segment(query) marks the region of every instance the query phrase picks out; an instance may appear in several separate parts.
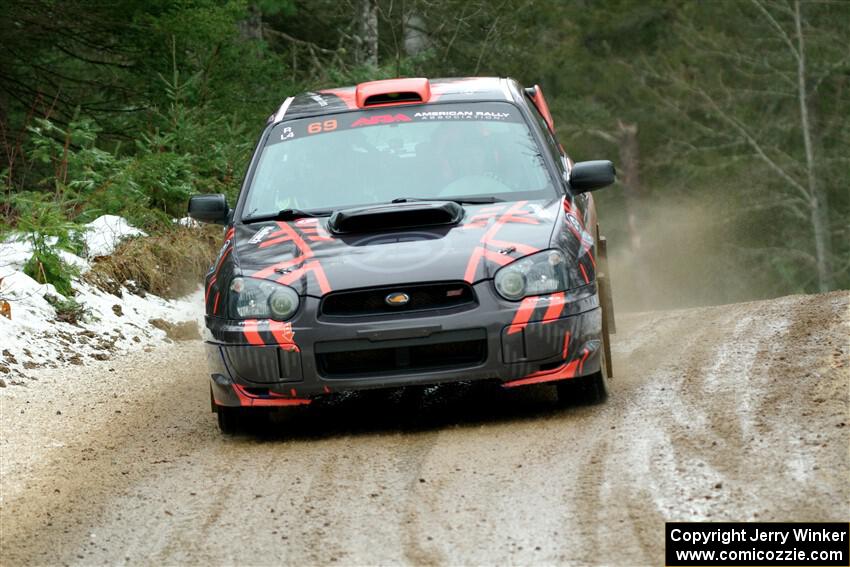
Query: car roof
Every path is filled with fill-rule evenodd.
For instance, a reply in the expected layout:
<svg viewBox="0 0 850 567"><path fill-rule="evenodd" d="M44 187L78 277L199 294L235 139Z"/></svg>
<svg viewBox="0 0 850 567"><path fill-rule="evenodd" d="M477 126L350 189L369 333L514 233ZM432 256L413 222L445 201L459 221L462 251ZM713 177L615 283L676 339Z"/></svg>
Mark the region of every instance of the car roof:
<svg viewBox="0 0 850 567"><path fill-rule="evenodd" d="M273 122L357 110L380 107L391 107L439 102L487 101L513 101L509 84L512 80L495 77L466 77L427 79L421 78L380 80L351 86L306 92L287 98L275 114L269 117L269 122Z"/></svg>

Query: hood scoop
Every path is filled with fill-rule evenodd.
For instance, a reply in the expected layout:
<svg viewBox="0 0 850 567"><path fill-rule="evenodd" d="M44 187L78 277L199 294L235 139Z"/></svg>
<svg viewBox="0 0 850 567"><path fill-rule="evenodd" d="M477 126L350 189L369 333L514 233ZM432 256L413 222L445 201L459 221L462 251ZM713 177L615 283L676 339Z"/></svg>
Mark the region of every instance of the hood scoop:
<svg viewBox="0 0 850 567"><path fill-rule="evenodd" d="M459 204L451 201L429 201L391 204L348 209L336 211L331 215L328 225L331 232L338 234L368 233L403 229L457 224L463 216L464 210Z"/></svg>

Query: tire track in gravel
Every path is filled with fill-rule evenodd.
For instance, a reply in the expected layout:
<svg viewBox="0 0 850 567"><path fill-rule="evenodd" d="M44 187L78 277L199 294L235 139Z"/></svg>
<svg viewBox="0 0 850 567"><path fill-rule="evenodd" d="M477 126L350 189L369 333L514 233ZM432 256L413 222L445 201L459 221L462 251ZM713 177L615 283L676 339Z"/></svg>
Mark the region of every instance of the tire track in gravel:
<svg viewBox="0 0 850 567"><path fill-rule="evenodd" d="M83 561L87 552L104 549L86 533L86 524L104 512L104 507L127 486L146 475L157 474L156 469L185 453L204 434L196 427L205 415L198 410L186 412L186 407L197 408L202 397L191 382L171 379L170 373L129 393L120 385L116 388L96 380L86 380L80 391L71 393L71 385L63 384L62 369L42 372L40 383L28 389L57 387L61 395L70 394L66 400L59 399L53 407L30 408L43 396L30 391L24 392L21 406L32 412L46 430L18 433L19 447L11 449L3 445L3 462L12 461L14 451L52 443L52 447L35 469L4 467L2 524L4 559L12 563L55 563L55 553L70 541L85 541L82 550L65 561ZM158 362L140 353L126 359L93 366L92 370L101 372L100 379L111 379L107 366L138 380L154 368L152 375L163 374ZM177 360L194 360L196 366L204 362L198 347L179 346L170 353ZM10 432L14 401L3 398L3 432ZM7 482L8 476L28 476L22 491L7 491L4 487L23 481ZM15 542L11 556L7 556L8 541ZM181 424L166 421L179 416ZM36 425L24 423L24 429ZM80 518L82 510L87 518Z"/></svg>
<svg viewBox="0 0 850 567"><path fill-rule="evenodd" d="M657 525L665 519L658 513L652 496L658 447L668 443L664 428L654 423L659 404L655 399L645 399L646 378L654 373L661 391L673 391L677 383L673 375L661 374L671 362L677 360L688 350L695 339L690 320L677 313L641 314L623 318L619 325L620 331L614 344L616 374L612 386L618 395L608 403L616 405L612 419L603 421L592 433L582 436L592 443L592 457L584 463L582 476L587 479L587 487L599 487L595 493L579 495L571 518L594 517L595 523L578 540L582 553L578 560L585 563L599 562L599 550L617 541L623 555L633 562L644 563L658 556L659 538ZM665 421L669 421L671 413L665 413ZM624 336L628 338L622 343L618 340Z"/></svg>

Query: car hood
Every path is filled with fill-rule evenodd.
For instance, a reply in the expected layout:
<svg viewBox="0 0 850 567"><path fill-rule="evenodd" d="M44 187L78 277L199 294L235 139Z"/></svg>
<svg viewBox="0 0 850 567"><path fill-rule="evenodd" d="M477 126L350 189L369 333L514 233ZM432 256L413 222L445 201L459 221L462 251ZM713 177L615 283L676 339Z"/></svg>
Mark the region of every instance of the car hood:
<svg viewBox="0 0 850 567"><path fill-rule="evenodd" d="M472 283L492 277L498 268L520 257L549 247L554 226L562 209L562 198L547 200L521 201L479 205L464 205L464 215L458 223L450 226L413 227L383 232L335 235L329 231L326 218L304 218L289 222L268 222L236 226L233 238L236 267L243 275L267 279L292 286L302 295L321 296L332 291L377 286L438 281L465 281Z"/></svg>

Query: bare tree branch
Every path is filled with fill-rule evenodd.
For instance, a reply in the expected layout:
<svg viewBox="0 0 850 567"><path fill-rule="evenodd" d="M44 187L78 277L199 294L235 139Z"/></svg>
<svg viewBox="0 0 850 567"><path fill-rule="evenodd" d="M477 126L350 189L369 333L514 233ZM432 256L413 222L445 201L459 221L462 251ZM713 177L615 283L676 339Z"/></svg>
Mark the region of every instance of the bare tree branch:
<svg viewBox="0 0 850 567"><path fill-rule="evenodd" d="M331 55L336 54L335 50L324 48L312 42L296 38L284 32L269 28L264 28L263 32L282 39L283 39L289 42L304 46L322 53Z"/></svg>
<svg viewBox="0 0 850 567"><path fill-rule="evenodd" d="M800 58L800 54L796 49L789 35L785 31L784 29L763 5L760 0L751 0L751 1L777 32L779 36L786 44L793 55L798 59Z"/></svg>

